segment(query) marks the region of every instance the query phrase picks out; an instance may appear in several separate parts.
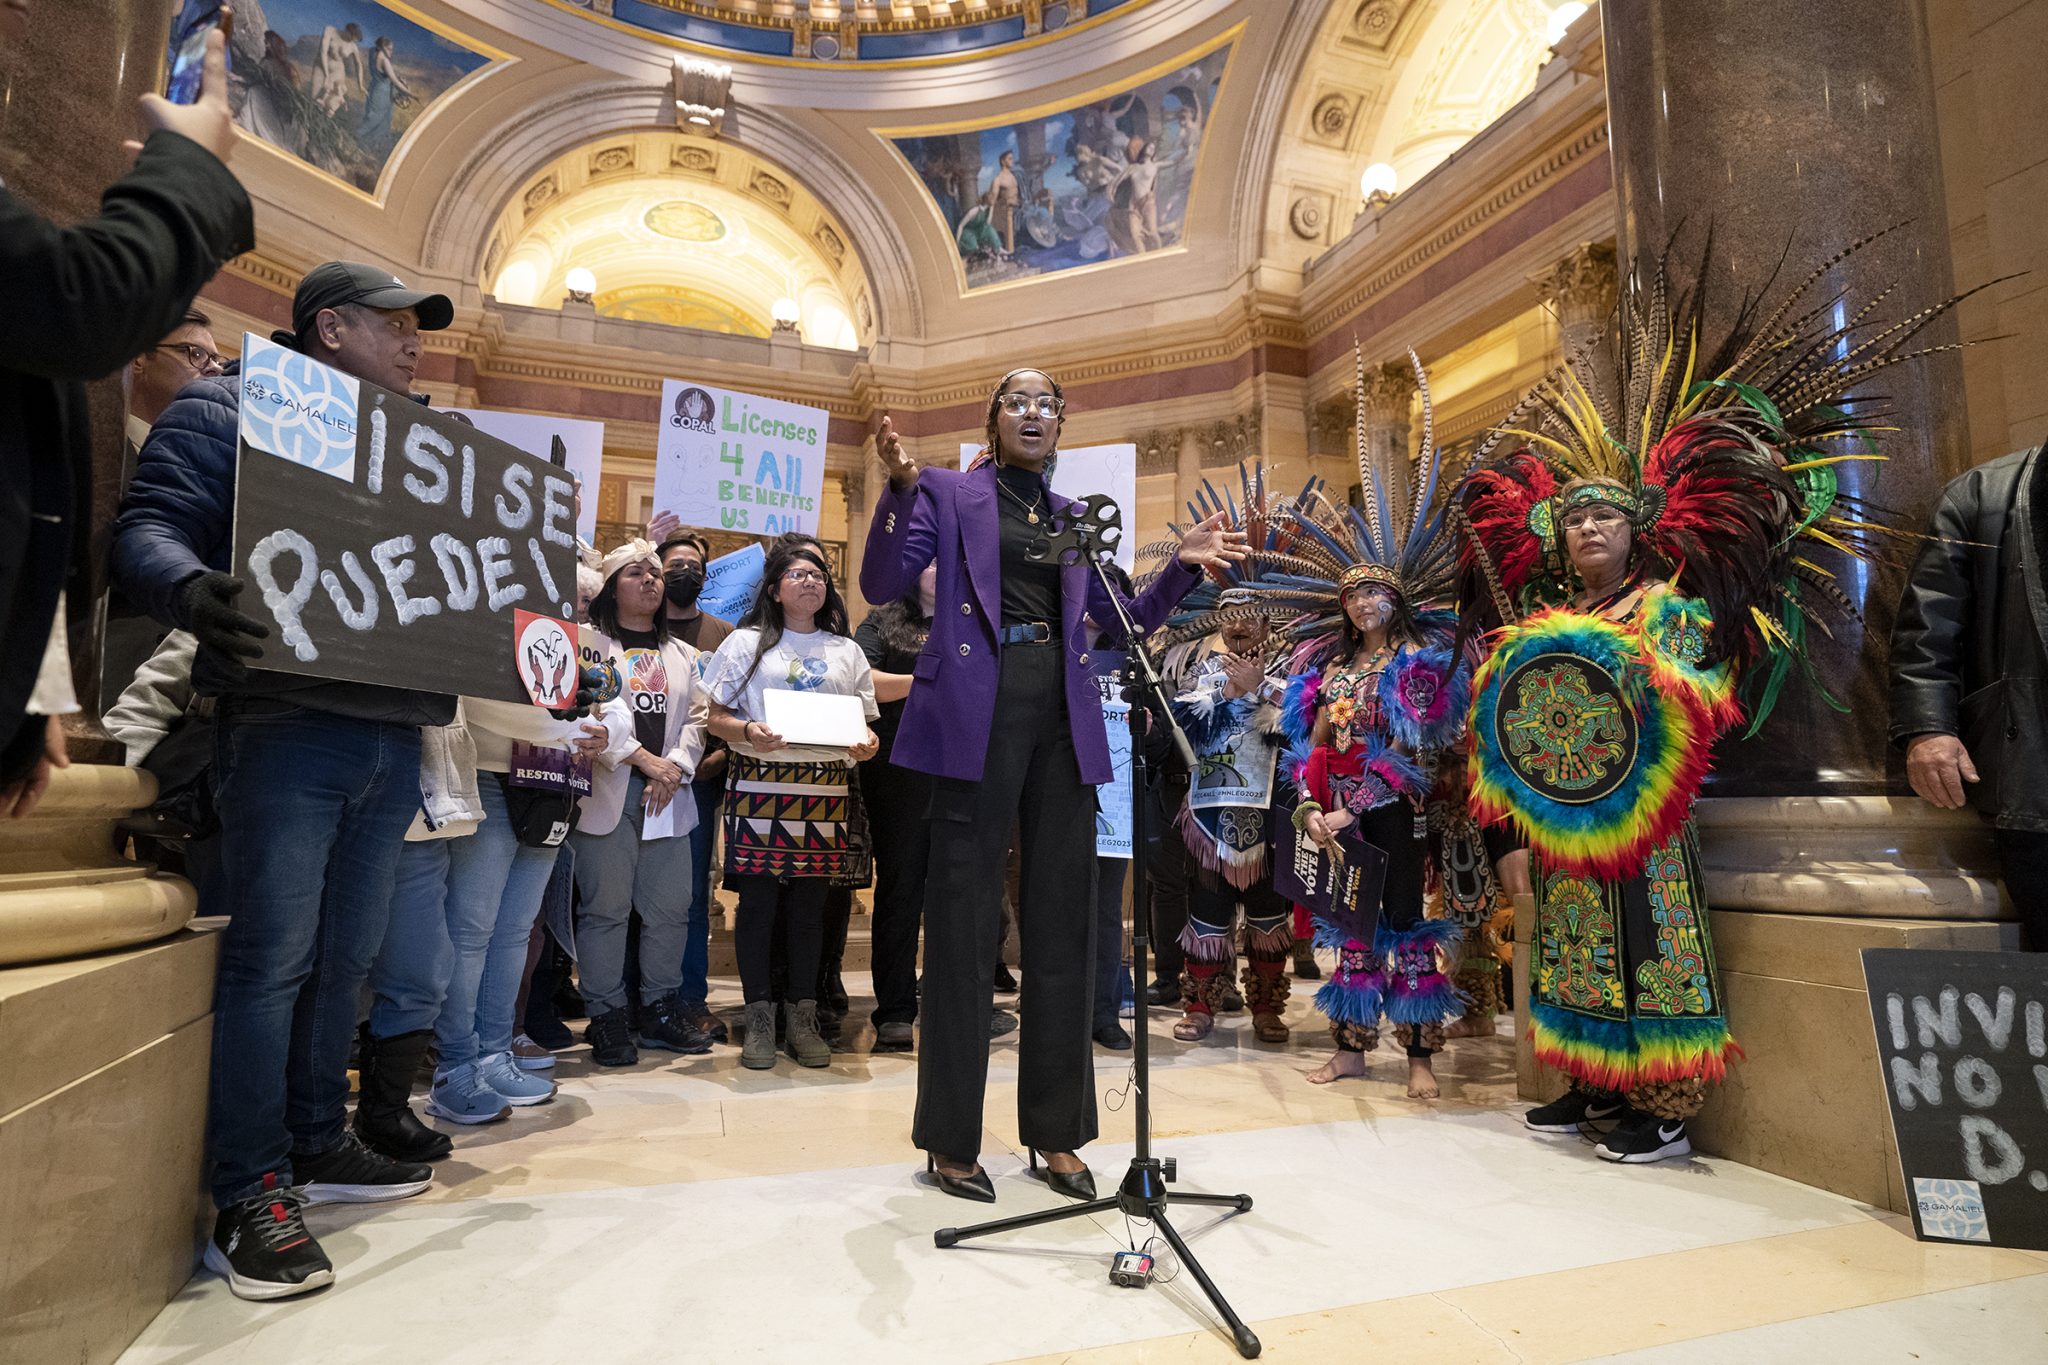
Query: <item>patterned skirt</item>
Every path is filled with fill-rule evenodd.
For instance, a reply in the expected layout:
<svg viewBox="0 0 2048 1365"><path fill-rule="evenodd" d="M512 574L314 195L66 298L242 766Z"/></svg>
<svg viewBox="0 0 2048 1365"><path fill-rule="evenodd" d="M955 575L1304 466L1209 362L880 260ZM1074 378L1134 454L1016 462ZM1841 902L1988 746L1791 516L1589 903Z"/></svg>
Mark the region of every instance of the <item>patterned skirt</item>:
<svg viewBox="0 0 2048 1365"><path fill-rule="evenodd" d="M1591 1088L1625 1092L1648 1084L1723 1080L1728 1060L1741 1054L1728 1026L1710 931L1694 828L1689 818L1678 835L1653 848L1640 874L1609 880L1546 866L1532 853L1532 873L1537 899L1537 927L1531 950L1531 1035L1537 1058Z"/></svg>
<svg viewBox="0 0 2048 1365"><path fill-rule="evenodd" d="M788 762L753 758L734 751L731 756L723 816L725 848L724 872L728 876L815 877L842 878L854 870L856 796L850 786L851 769L843 762Z"/></svg>

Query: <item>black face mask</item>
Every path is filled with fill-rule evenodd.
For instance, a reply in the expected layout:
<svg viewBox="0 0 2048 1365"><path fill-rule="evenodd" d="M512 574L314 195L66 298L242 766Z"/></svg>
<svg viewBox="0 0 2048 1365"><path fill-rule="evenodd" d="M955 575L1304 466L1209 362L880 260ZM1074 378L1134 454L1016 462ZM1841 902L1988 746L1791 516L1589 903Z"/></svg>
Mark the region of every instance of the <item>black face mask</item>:
<svg viewBox="0 0 2048 1365"><path fill-rule="evenodd" d="M704 570L692 564L681 564L665 571L665 597L670 604L681 609L687 609L695 605L705 581Z"/></svg>

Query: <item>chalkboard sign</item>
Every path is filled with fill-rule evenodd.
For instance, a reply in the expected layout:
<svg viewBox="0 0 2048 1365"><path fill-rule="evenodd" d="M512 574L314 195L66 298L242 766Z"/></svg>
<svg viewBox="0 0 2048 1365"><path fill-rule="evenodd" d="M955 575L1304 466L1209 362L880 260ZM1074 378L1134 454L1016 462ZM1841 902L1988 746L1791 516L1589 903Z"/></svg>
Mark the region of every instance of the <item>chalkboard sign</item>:
<svg viewBox="0 0 2048 1365"><path fill-rule="evenodd" d="M2048 1250L2048 954L1866 949L1862 958L1905 1188L1912 1204L1917 1234L1924 1239Z"/></svg>
<svg viewBox="0 0 2048 1365"><path fill-rule="evenodd" d="M515 610L572 620L575 588L575 491L568 471L415 401L248 334L240 374L239 446L233 540L235 572L251 586L238 605L272 627L256 669L519 702L531 700L515 666Z"/></svg>

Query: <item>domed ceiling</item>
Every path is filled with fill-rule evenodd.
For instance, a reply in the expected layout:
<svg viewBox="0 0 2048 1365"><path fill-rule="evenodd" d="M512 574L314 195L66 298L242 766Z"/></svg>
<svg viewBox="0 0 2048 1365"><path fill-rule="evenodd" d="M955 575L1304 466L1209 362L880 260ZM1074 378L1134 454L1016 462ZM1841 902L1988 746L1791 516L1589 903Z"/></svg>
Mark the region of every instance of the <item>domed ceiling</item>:
<svg viewBox="0 0 2048 1365"><path fill-rule="evenodd" d="M546 0L551 4L606 22L740 57L825 62L941 61L1080 31L1114 11L1138 8L1151 0Z"/></svg>

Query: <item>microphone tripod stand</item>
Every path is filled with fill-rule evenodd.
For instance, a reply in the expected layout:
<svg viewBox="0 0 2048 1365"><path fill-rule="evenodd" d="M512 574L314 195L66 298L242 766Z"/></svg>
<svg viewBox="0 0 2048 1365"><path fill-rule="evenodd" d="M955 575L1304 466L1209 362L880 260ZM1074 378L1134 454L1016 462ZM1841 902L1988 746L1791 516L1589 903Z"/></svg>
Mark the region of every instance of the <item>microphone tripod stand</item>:
<svg viewBox="0 0 2048 1365"><path fill-rule="evenodd" d="M1257 1358L1263 1348L1257 1336L1234 1311L1171 1222L1168 1210L1171 1203L1226 1207L1240 1214L1253 1208L1249 1194L1170 1193L1167 1186L1177 1180L1177 1161L1152 1155L1150 1130L1148 1021L1140 998L1134 1034L1135 1151L1116 1195L1063 1207L959 1228L942 1228L933 1233L936 1247L949 1248L971 1239L1113 1211L1153 1224L1230 1330L1237 1351L1245 1359ZM1088 526L1078 527L1081 546L1066 552L1089 554L1109 599L1114 605L1127 641L1122 694L1129 703L1131 736L1133 941L1131 967L1134 990L1142 992L1150 978L1148 905L1145 860L1147 769L1142 736L1146 697L1155 698L1184 760L1193 767L1193 750L1172 717L1158 669L1096 555L1107 547L1089 543ZM1067 528L1064 535L1076 536L1076 528Z"/></svg>

